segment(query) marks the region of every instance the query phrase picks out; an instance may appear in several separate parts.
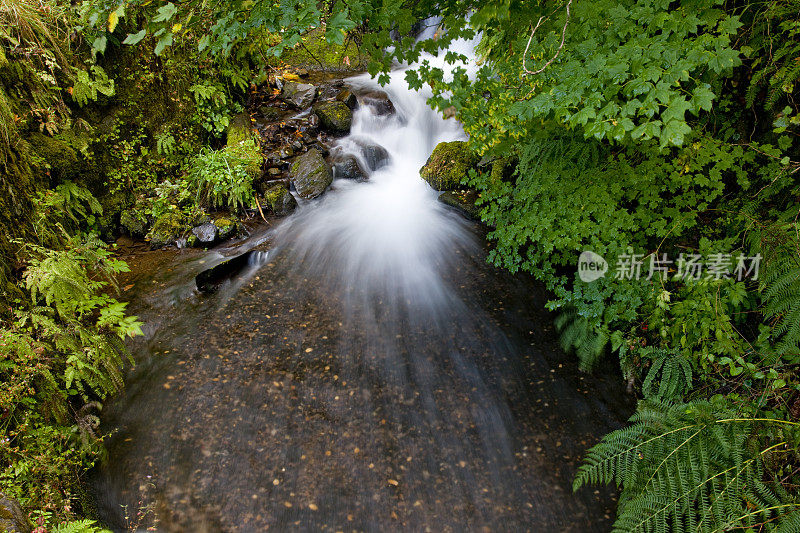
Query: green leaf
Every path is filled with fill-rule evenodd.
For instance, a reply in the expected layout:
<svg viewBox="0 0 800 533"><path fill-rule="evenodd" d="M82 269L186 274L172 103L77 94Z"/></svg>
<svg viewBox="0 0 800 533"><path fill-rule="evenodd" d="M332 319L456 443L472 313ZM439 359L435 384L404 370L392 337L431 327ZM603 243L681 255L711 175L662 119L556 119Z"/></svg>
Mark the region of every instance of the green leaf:
<svg viewBox="0 0 800 533"><path fill-rule="evenodd" d="M715 95L710 89L708 84L696 88L693 94L691 102L692 106L692 110L695 115L699 115L699 110L708 111L712 110L712 105Z"/></svg>
<svg viewBox="0 0 800 533"><path fill-rule="evenodd" d="M154 52L157 56L161 54L165 48L173 44L173 37L172 33L166 33L158 39L155 47Z"/></svg>
<svg viewBox="0 0 800 533"><path fill-rule="evenodd" d="M106 49L107 43L107 38L105 33L95 39L92 44L92 50L93 54L100 53L104 53Z"/></svg>
<svg viewBox="0 0 800 533"><path fill-rule="evenodd" d="M128 34L126 38L122 42L123 44L130 45L134 45L139 43L146 35L146 29L142 29L142 30L134 34Z"/></svg>
<svg viewBox="0 0 800 533"><path fill-rule="evenodd" d="M683 121L676 120L672 120L665 124L661 136L661 146L662 148L668 145L681 146L683 143L685 135L689 134L691 132L691 128Z"/></svg>
<svg viewBox="0 0 800 533"><path fill-rule="evenodd" d="M177 8L171 1L165 5L161 7L157 10L157 15L153 17L152 22L163 22L168 21L175 16L177 12Z"/></svg>

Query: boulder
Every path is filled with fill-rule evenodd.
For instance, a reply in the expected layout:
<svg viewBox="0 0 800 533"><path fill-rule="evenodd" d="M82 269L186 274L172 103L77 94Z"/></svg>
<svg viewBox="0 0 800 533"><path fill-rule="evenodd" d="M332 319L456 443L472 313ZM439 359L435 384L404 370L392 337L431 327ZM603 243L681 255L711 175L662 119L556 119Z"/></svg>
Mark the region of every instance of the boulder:
<svg viewBox="0 0 800 533"><path fill-rule="evenodd" d="M323 193L332 182L333 178L331 167L325 161L321 153L314 149L310 149L305 153L297 157L290 168L290 177L298 193L301 197L309 199L317 197Z"/></svg>
<svg viewBox="0 0 800 533"><path fill-rule="evenodd" d="M342 102L346 105L353 111L358 105L358 101L356 96L349 89L345 88L338 93L336 97L337 100Z"/></svg>
<svg viewBox="0 0 800 533"><path fill-rule="evenodd" d="M281 98L288 103L299 109L304 109L308 107L313 103L317 90L314 85L294 82L285 82L282 91Z"/></svg>
<svg viewBox="0 0 800 533"><path fill-rule="evenodd" d="M33 530L28 520L17 501L6 497L0 492L0 532L17 533L29 533Z"/></svg>
<svg viewBox="0 0 800 533"><path fill-rule="evenodd" d="M475 204L479 194L473 190L460 190L458 191L448 191L444 192L437 197L439 201L447 205L456 209L469 219L477 221L481 221L479 209Z"/></svg>
<svg viewBox="0 0 800 533"><path fill-rule="evenodd" d="M357 158L352 154L344 154L336 157L333 162L334 174L335 178L352 179L359 181L366 181L368 178L368 174L362 167Z"/></svg>
<svg viewBox="0 0 800 533"><path fill-rule="evenodd" d="M390 156L387 150L378 144L362 141L357 141L357 143L360 147L364 158L367 163L369 170L374 171L389 164Z"/></svg>
<svg viewBox="0 0 800 533"><path fill-rule="evenodd" d="M362 94L360 99L362 104L372 107L377 115L381 116L394 114L396 111L394 106L388 95L382 91L375 90Z"/></svg>
<svg viewBox="0 0 800 533"><path fill-rule="evenodd" d="M249 114L246 112L242 112L233 117L229 123L227 130L227 144L230 146L236 145L240 143L254 138L254 134Z"/></svg>
<svg viewBox="0 0 800 533"><path fill-rule="evenodd" d="M222 216L216 218L212 224L217 228L218 234L218 239L221 241L235 236L238 231L238 222L234 219Z"/></svg>
<svg viewBox="0 0 800 533"><path fill-rule="evenodd" d="M130 209L125 209L120 216L120 225L125 232L132 237L143 238L147 234L149 227L149 222L146 217L134 210Z"/></svg>
<svg viewBox="0 0 800 533"><path fill-rule="evenodd" d="M341 101L336 100L332 101L319 103L314 107L315 114L319 117L321 127L327 131L336 134L345 134L349 132L352 124L352 112L350 108Z"/></svg>
<svg viewBox="0 0 800 533"><path fill-rule="evenodd" d="M284 216L290 214L297 207L297 203L295 199L288 189L285 184L279 183L271 187L266 191L264 196L269 210L274 214L278 216Z"/></svg>
<svg viewBox="0 0 800 533"><path fill-rule="evenodd" d="M216 225L210 222L208 222L195 227L191 231L193 237L192 242L193 246L204 247L212 246L217 240L219 235L219 230Z"/></svg>
<svg viewBox="0 0 800 533"><path fill-rule="evenodd" d="M246 269L258 255L264 253L251 250L233 258L225 261L214 267L203 271L195 277L196 285L199 291L205 293L211 293L217 290L223 282L236 276Z"/></svg>
<svg viewBox="0 0 800 533"><path fill-rule="evenodd" d="M477 165L479 158L468 150L466 142L460 141L438 143L426 163L420 170L420 176L436 190L445 191L457 189L463 179L467 177L469 170Z"/></svg>
<svg viewBox="0 0 800 533"><path fill-rule="evenodd" d="M156 249L174 243L178 238L182 237L185 231L185 226L182 214L177 211L171 211L160 216L155 222L148 235L151 249Z"/></svg>

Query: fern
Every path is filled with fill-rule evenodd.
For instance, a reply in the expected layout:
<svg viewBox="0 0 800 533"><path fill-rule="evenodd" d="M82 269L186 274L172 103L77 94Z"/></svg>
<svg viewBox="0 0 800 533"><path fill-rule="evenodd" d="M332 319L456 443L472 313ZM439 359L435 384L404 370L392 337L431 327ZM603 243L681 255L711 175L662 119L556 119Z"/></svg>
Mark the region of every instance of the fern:
<svg viewBox="0 0 800 533"><path fill-rule="evenodd" d="M586 484L615 483L622 488L614 530L620 532L652 532L683 531L710 532L744 528L769 521L780 526L797 520L790 511L800 508L800 502L793 501L782 487L770 479L765 470L765 460L786 450L786 431L797 425L780 420L739 418L732 409L705 401L675 404L657 402L643 403L631 420L632 426L607 434L600 443L591 449L574 482L575 490Z"/></svg>
<svg viewBox="0 0 800 533"><path fill-rule="evenodd" d="M693 373L690 362L684 357L674 351L663 349L649 349L642 354L652 362L647 374L642 384L642 392L646 398L661 401L678 401L691 389Z"/></svg>
<svg viewBox="0 0 800 533"><path fill-rule="evenodd" d="M585 371L591 371L603 355L609 340L609 336L606 330L596 328L584 317L580 316L574 308L569 308L557 316L553 322L560 335L559 339L562 348L566 351L574 350L579 360L580 368Z"/></svg>
<svg viewBox="0 0 800 533"><path fill-rule="evenodd" d="M99 93L109 97L114 95L115 91L114 79L109 79L104 69L97 65L92 65L89 71L86 70L76 69L76 79L73 87L72 94L73 99L82 107L86 105L89 101L96 101Z"/></svg>
<svg viewBox="0 0 800 533"><path fill-rule="evenodd" d="M764 272L761 280L762 314L772 324L771 337L774 344L774 352L788 363L796 363L800 358L800 238L792 227L771 226L756 234L758 248L764 252Z"/></svg>
<svg viewBox="0 0 800 533"><path fill-rule="evenodd" d="M92 520L81 520L79 521L73 521L56 526L52 529L53 533L105 533L109 531L96 525L96 522Z"/></svg>

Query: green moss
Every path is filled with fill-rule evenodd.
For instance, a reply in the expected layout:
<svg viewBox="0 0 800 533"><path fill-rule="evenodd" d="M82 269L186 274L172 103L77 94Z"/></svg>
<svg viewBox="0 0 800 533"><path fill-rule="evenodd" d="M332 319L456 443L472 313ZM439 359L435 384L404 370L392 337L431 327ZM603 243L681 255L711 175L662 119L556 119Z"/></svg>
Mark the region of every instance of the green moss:
<svg viewBox="0 0 800 533"><path fill-rule="evenodd" d="M186 223L182 214L177 211L171 211L158 218L154 224L148 235L151 244L151 248L155 249L170 244L183 235L187 230Z"/></svg>
<svg viewBox="0 0 800 533"><path fill-rule="evenodd" d="M233 237L238 227L238 221L232 218L221 216L223 217L217 217L214 221L214 225L218 228L219 232L219 239L224 240L230 237Z"/></svg>
<svg viewBox="0 0 800 533"><path fill-rule="evenodd" d="M469 172L478 162L478 157L469 151L466 142L460 141L442 142L437 145L425 165L420 171L420 176L436 190L451 190L457 188L463 180L467 178Z"/></svg>
<svg viewBox="0 0 800 533"><path fill-rule="evenodd" d="M289 214L296 208L297 202L284 184L276 184L269 188L265 193L265 200L268 208L274 215L283 216Z"/></svg>
<svg viewBox="0 0 800 533"><path fill-rule="evenodd" d="M250 120L250 115L246 112L242 112L237 115L231 120L227 129L227 142L228 146L237 145L248 140L254 139L254 136Z"/></svg>
<svg viewBox="0 0 800 533"><path fill-rule="evenodd" d="M322 102L315 105L313 109L319 118L323 129L337 133L345 133L349 132L352 124L352 112L350 108L341 101L337 101Z"/></svg>
<svg viewBox="0 0 800 533"><path fill-rule="evenodd" d="M63 180L73 180L78 177L81 172L81 168L77 152L68 143L61 139L47 136L39 132L34 132L27 138L36 153L44 162L47 169L49 169L54 176Z"/></svg>
<svg viewBox="0 0 800 533"><path fill-rule="evenodd" d="M303 46L298 46L293 49L284 51L279 59L294 67L312 70L335 71L356 71L364 69L368 61L368 57L360 53L354 41L347 41L345 46L328 43L325 38L324 28L317 28L306 35L303 40ZM345 58L349 59L350 65L347 65Z"/></svg>

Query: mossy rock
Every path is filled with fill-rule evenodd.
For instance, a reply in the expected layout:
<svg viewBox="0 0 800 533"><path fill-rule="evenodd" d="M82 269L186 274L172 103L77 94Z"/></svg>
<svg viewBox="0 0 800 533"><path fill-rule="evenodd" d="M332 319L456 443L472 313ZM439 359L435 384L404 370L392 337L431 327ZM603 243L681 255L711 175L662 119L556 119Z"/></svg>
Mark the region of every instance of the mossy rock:
<svg viewBox="0 0 800 533"><path fill-rule="evenodd" d="M284 216L290 214L297 206L297 202L284 184L276 184L269 188L264 195L267 206L270 211L277 216Z"/></svg>
<svg viewBox="0 0 800 533"><path fill-rule="evenodd" d="M288 49L283 51L278 61L291 65L295 70L304 68L312 71L341 72L353 72L365 69L369 59L368 55L360 53L355 39L345 39L345 44L339 45L328 42L325 37L325 27L314 29L303 37L303 46L299 45L292 49Z"/></svg>
<svg viewBox="0 0 800 533"><path fill-rule="evenodd" d="M309 199L317 197L321 195L333 181L333 175L331 167L327 164L319 150L311 149L305 153L297 157L290 168L290 177L298 193L301 197Z"/></svg>
<svg viewBox="0 0 800 533"><path fill-rule="evenodd" d="M132 237L143 238L148 232L149 226L149 222L146 217L134 210L130 209L123 212L120 217L120 225L123 231Z"/></svg>
<svg viewBox="0 0 800 533"><path fill-rule="evenodd" d="M155 222L148 235L150 242L151 249L156 249L173 243L187 231L186 222L182 214L177 211L171 211L160 216Z"/></svg>
<svg viewBox="0 0 800 533"><path fill-rule="evenodd" d="M221 241L236 236L238 233L238 220L231 217L222 216L216 218L213 223L218 229L218 239Z"/></svg>
<svg viewBox="0 0 800 533"><path fill-rule="evenodd" d="M337 100L319 103L314 106L314 112L319 117L321 127L325 130L337 134L345 134L349 132L352 124L353 112L345 103Z"/></svg>
<svg viewBox="0 0 800 533"><path fill-rule="evenodd" d="M459 187L460 183L468 176L469 171L477 165L479 158L467 149L467 142L459 141L439 143L434 149L430 157L420 171L420 176L436 190L445 191L453 190Z"/></svg>
<svg viewBox="0 0 800 533"><path fill-rule="evenodd" d="M0 492L0 532L17 533L30 533L32 529L25 515L17 501L6 497Z"/></svg>
<svg viewBox="0 0 800 533"><path fill-rule="evenodd" d="M33 132L28 139L37 156L42 159L45 163L46 168L50 169L52 176L64 180L72 180L78 177L81 171L81 166L79 161L77 152L66 142L58 138L50 137L39 132Z"/></svg>
<svg viewBox="0 0 800 533"><path fill-rule="evenodd" d="M317 88L313 85L289 81L284 84L282 91L281 97L284 101L299 109L305 109L312 104L317 93Z"/></svg>
<svg viewBox="0 0 800 533"><path fill-rule="evenodd" d="M476 191L472 190L458 190L456 191L448 191L444 192L438 196L438 200L446 205L454 208L468 218L476 221L480 221L480 209L475 205L478 195Z"/></svg>
<svg viewBox="0 0 800 533"><path fill-rule="evenodd" d="M241 144L242 142L255 139L253 130L249 114L246 111L238 114L230 120L227 130L227 145L229 146Z"/></svg>

